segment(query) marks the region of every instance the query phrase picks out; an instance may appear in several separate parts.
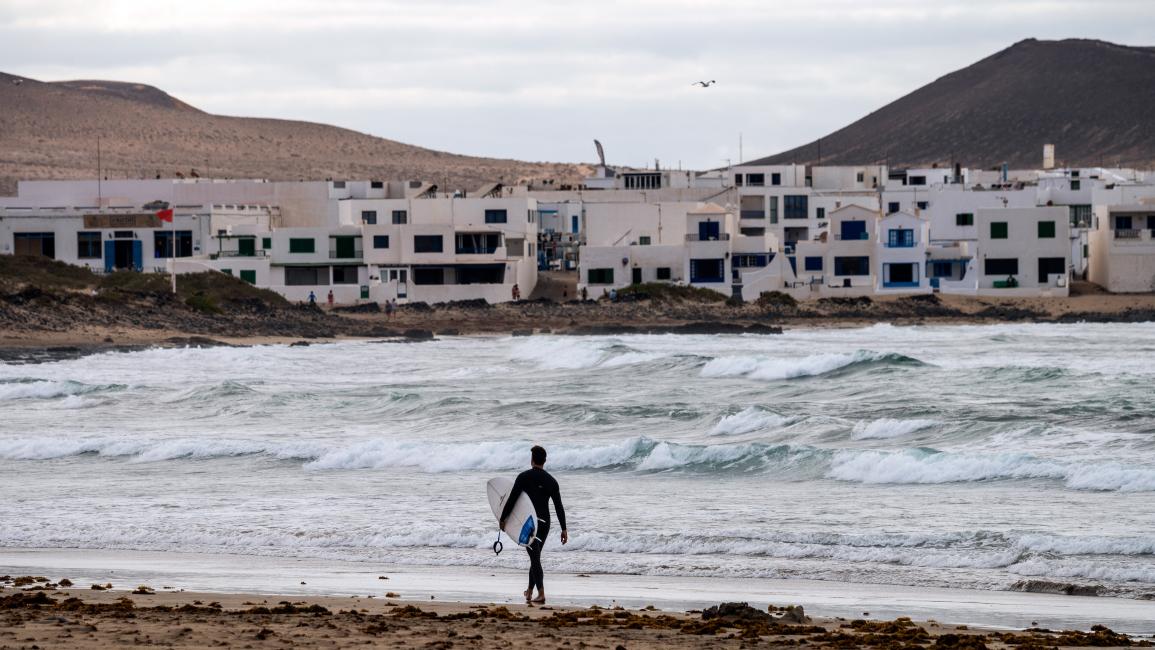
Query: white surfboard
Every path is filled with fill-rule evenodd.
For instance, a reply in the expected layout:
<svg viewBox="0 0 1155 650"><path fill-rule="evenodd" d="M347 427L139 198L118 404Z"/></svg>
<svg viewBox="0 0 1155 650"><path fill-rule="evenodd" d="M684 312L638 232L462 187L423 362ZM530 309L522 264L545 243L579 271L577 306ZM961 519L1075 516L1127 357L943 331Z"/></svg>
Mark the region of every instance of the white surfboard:
<svg viewBox="0 0 1155 650"><path fill-rule="evenodd" d="M526 546L534 540L537 530L537 521L536 512L532 503L527 494L523 492L518 498L502 530L514 541L521 546ZM504 477L490 479L487 483L488 498L495 519L499 519L514 485L514 480Z"/></svg>

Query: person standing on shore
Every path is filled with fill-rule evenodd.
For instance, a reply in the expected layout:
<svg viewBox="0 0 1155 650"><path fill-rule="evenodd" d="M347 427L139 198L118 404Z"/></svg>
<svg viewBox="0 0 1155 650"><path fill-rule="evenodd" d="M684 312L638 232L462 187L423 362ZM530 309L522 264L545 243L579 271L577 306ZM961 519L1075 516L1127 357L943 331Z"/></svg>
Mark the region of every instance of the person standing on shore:
<svg viewBox="0 0 1155 650"><path fill-rule="evenodd" d="M500 518L500 525L503 529L507 519L521 493L525 492L529 497L534 507L538 521L538 526L535 538L526 548L530 558L529 586L524 593L526 601L540 604L545 602L543 581L544 573L541 563L541 553L550 528L549 500L553 501L561 531L560 538L563 545L569 542L564 510L557 481L543 467L547 458L546 449L536 445L531 448L531 468L519 474L515 481ZM537 599L532 598L535 587L538 593Z"/></svg>
<svg viewBox="0 0 1155 650"><path fill-rule="evenodd" d="M329 290L327 300L329 308L332 308L334 304L334 295L332 290Z"/></svg>
<svg viewBox="0 0 1155 650"><path fill-rule="evenodd" d="M308 297L308 302L310 306L316 306L316 297L314 291L310 290Z"/></svg>

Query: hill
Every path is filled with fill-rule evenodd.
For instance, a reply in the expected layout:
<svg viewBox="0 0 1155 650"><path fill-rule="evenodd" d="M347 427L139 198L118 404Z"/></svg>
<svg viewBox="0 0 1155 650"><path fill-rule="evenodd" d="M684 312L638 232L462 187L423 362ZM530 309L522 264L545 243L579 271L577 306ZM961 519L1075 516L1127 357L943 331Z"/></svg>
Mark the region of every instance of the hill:
<svg viewBox="0 0 1155 650"><path fill-rule="evenodd" d="M170 177L195 170L202 176L280 180L342 178L394 180L415 179L446 183L449 189L474 189L486 182L502 180L510 184L526 178L553 178L563 182L575 181L585 170L573 164L538 163L457 155L414 146L337 127L312 122L213 115L189 105L150 85L94 80L47 82L0 73L0 194L13 194L16 179L89 178L96 176L96 137L100 137L104 172L110 178L137 178Z"/></svg>
<svg viewBox="0 0 1155 650"><path fill-rule="evenodd" d="M888 162L893 166L959 162L970 167L987 168L1007 162L1013 167L1040 167L1044 143L1055 143L1057 164L1155 167L1155 53L1155 48L1123 46L1095 40L1043 41L1028 39L935 81L814 142L746 164L816 163L831 164Z"/></svg>

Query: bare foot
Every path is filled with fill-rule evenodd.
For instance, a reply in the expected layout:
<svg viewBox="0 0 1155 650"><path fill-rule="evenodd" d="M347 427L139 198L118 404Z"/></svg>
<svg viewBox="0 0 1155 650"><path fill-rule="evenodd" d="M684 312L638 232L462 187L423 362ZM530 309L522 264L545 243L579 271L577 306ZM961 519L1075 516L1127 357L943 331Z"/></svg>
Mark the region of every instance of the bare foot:
<svg viewBox="0 0 1155 650"><path fill-rule="evenodd" d="M527 603L529 603L533 602L532 599L532 589L527 589L523 594Z"/></svg>
<svg viewBox="0 0 1155 650"><path fill-rule="evenodd" d="M544 593L539 593L539 596L531 602L538 604L543 604L546 602L545 598Z"/></svg>

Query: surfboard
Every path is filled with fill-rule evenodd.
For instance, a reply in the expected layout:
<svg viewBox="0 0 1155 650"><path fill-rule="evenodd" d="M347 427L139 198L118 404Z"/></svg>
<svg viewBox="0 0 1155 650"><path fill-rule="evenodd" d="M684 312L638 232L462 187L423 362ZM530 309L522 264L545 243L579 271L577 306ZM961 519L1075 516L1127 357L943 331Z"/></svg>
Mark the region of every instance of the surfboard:
<svg viewBox="0 0 1155 650"><path fill-rule="evenodd" d="M521 546L526 546L533 541L537 530L537 521L536 512L529 497L523 492L517 499L502 531L506 533L511 539ZM488 498L495 519L499 519L514 485L514 481L506 477L491 478L487 483Z"/></svg>

